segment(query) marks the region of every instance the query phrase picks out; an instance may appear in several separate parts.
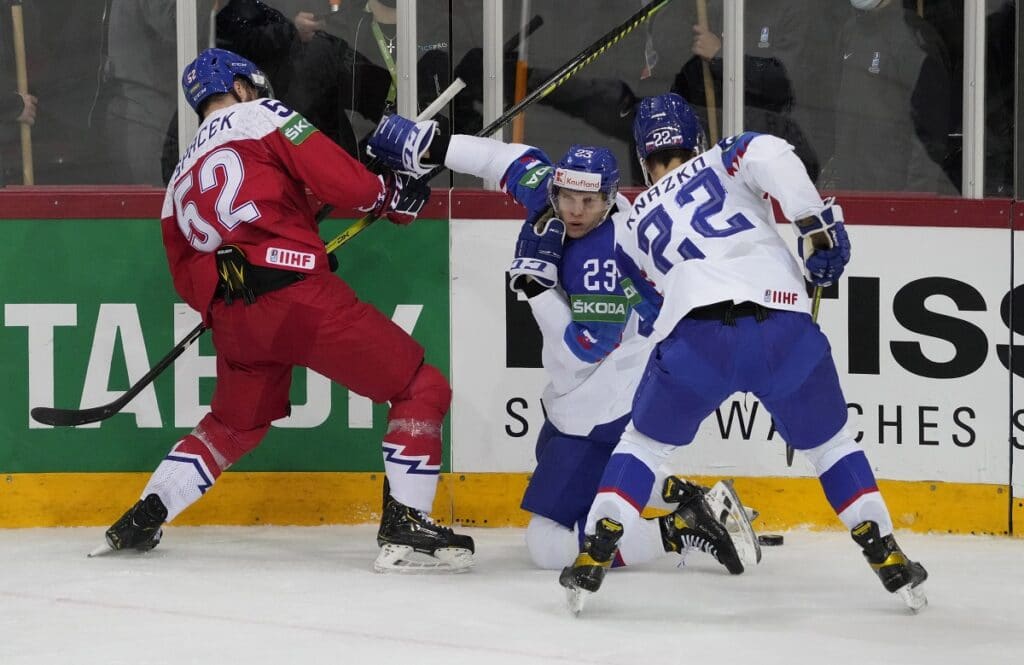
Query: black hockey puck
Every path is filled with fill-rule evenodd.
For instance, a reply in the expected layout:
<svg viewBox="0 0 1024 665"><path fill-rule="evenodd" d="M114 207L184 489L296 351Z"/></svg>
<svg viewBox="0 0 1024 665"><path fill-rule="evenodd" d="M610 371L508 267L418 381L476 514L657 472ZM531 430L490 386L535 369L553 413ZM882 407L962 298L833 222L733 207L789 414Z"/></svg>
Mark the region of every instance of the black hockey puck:
<svg viewBox="0 0 1024 665"><path fill-rule="evenodd" d="M784 542L784 537L779 534L760 534L758 537L758 543L762 546L781 546Z"/></svg>

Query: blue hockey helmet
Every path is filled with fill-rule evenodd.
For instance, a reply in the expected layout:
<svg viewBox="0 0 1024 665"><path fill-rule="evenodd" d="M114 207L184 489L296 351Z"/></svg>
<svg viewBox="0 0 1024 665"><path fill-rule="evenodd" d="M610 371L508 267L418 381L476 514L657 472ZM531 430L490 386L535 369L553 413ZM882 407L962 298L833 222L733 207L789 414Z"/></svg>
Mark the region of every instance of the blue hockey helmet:
<svg viewBox="0 0 1024 665"><path fill-rule="evenodd" d="M272 89L268 78L257 66L245 58L225 49L209 48L200 53L195 60L186 67L182 76L182 86L185 98L197 113L204 100L215 94L229 93L232 89L235 78L240 77L245 79L256 88L261 97L273 96Z"/></svg>
<svg viewBox="0 0 1024 665"><path fill-rule="evenodd" d="M550 199L557 212L557 194L560 189L587 192L601 192L607 202L607 209L611 207L617 193L620 177L616 158L609 149L596 146L572 145L567 152L557 163L550 184Z"/></svg>
<svg viewBox="0 0 1024 665"><path fill-rule="evenodd" d="M661 95L643 98L637 106L633 129L637 155L647 177L645 161L652 153L667 149L679 149L703 152L703 132L699 120L686 102L677 93L667 93Z"/></svg>

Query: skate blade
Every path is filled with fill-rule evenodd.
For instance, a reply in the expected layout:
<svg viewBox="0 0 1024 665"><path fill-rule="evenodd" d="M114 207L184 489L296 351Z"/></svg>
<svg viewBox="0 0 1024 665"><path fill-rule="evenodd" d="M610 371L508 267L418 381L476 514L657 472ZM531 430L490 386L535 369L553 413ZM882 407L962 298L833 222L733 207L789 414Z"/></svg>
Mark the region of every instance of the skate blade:
<svg viewBox="0 0 1024 665"><path fill-rule="evenodd" d="M705 498L713 512L724 525L745 568L753 568L761 562L762 556L761 549L751 522L759 516L759 512L752 508L743 505L735 491L732 480L723 480L718 482L705 493Z"/></svg>
<svg viewBox="0 0 1024 665"><path fill-rule="evenodd" d="M565 591L567 608L574 617L578 617L592 592L573 586L565 586Z"/></svg>
<svg viewBox="0 0 1024 665"><path fill-rule="evenodd" d="M463 548L440 548L435 551L433 556L415 551L411 546L404 545L384 544L374 563L374 571L380 573L425 574L434 573L459 573L466 572L474 566L475 561L472 552Z"/></svg>
<svg viewBox="0 0 1024 665"><path fill-rule="evenodd" d="M91 551L87 554L87 558L92 558L102 556L114 552L115 550L109 546L110 545L105 543L102 545L97 547Z"/></svg>
<svg viewBox="0 0 1024 665"><path fill-rule="evenodd" d="M901 598L913 614L917 614L927 606L928 602L927 598L923 590L919 587L914 587L908 584L896 591L897 595Z"/></svg>

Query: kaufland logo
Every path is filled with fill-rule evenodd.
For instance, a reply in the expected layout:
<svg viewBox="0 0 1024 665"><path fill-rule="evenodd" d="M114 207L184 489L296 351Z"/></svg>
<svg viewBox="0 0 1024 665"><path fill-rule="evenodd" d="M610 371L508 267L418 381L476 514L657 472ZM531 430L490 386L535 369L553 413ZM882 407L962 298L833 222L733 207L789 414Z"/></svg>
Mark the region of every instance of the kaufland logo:
<svg viewBox="0 0 1024 665"><path fill-rule="evenodd" d="M279 265L284 267L311 270L315 264L315 255L311 253L298 252L286 249L272 248L268 248L266 256L266 263L273 265Z"/></svg>
<svg viewBox="0 0 1024 665"><path fill-rule="evenodd" d="M594 192L600 191L601 183L601 178L600 174L577 171L559 168L555 170L554 179L554 185L569 189Z"/></svg>

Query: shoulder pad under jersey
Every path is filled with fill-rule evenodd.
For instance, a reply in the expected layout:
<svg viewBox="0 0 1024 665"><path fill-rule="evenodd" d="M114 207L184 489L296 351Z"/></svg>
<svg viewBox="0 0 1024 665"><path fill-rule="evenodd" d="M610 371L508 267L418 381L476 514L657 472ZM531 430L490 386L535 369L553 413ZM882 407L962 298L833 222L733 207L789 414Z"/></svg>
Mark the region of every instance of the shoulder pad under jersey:
<svg viewBox="0 0 1024 665"><path fill-rule="evenodd" d="M724 138L716 144L721 150L721 157L723 165L729 175L734 175L738 169L741 161L753 139L761 135L755 132L745 132L739 135Z"/></svg>

